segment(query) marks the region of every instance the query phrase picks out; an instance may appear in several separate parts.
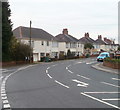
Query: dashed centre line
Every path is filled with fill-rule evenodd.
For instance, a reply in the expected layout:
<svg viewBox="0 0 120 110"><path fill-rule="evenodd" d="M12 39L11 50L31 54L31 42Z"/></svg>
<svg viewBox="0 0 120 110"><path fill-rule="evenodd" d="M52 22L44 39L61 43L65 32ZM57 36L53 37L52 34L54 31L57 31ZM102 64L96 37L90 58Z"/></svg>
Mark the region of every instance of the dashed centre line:
<svg viewBox="0 0 120 110"><path fill-rule="evenodd" d="M77 74L77 76L79 76L85 79L90 80L91 80L91 79L81 75Z"/></svg>
<svg viewBox="0 0 120 110"><path fill-rule="evenodd" d="M109 83L105 82L100 82L107 85L109 85L115 87L120 88L120 86Z"/></svg>
<svg viewBox="0 0 120 110"><path fill-rule="evenodd" d="M49 78L53 79L52 78L49 74L47 74Z"/></svg>
<svg viewBox="0 0 120 110"><path fill-rule="evenodd" d="M111 78L114 80L118 80L119 82L120 79L116 78Z"/></svg>
<svg viewBox="0 0 120 110"><path fill-rule="evenodd" d="M68 72L73 73L72 71L68 70Z"/></svg>
<svg viewBox="0 0 120 110"><path fill-rule="evenodd" d="M55 82L64 87L69 88L71 87L67 86L56 80L55 81Z"/></svg>

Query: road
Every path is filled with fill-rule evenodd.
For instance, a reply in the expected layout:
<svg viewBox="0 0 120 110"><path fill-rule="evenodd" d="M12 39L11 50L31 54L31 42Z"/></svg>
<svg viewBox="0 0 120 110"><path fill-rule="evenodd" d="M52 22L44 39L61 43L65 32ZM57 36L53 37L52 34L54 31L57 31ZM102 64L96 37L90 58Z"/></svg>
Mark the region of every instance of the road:
<svg viewBox="0 0 120 110"><path fill-rule="evenodd" d="M60 61L47 63L30 65L24 66L23 67L11 68L4 70L3 71L3 76L1 77L2 81L1 90L1 96L3 104L3 108L115 108L120 109L118 106L118 103L120 99L118 90L120 87L118 84L119 79L117 74L108 73L106 72L97 70L91 67L91 65L98 63L94 58L86 58L88 59L74 60Z"/></svg>

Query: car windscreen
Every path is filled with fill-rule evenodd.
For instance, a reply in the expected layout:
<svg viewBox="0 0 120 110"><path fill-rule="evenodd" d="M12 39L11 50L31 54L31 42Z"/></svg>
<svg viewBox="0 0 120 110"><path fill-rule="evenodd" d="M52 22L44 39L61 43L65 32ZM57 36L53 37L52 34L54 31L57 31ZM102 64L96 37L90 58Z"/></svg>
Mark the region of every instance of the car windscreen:
<svg viewBox="0 0 120 110"><path fill-rule="evenodd" d="M100 54L101 57L106 56L106 54Z"/></svg>

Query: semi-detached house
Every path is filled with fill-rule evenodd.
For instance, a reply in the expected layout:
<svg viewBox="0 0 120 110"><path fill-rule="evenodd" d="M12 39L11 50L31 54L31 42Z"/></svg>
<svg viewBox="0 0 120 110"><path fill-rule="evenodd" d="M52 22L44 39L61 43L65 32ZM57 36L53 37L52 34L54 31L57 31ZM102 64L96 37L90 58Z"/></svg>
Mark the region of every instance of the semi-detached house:
<svg viewBox="0 0 120 110"><path fill-rule="evenodd" d="M67 29L63 29L62 34L57 34L59 35L55 36L55 38L59 43L59 49L58 49L60 53L64 53L62 54L66 55L68 50L70 50L75 56L80 55L83 53L84 45L83 44L79 42L79 40L72 36L73 35L68 34L68 30Z"/></svg>
<svg viewBox="0 0 120 110"><path fill-rule="evenodd" d="M69 48L70 50L74 55L79 55L77 54L81 55L83 53L83 49L84 45L79 42L76 38L68 34L68 30L67 29L63 29L62 34L60 34L56 36L55 37L50 34L42 29L35 28L31 28L31 45L33 49L33 61L40 61L42 57L47 56L49 56L51 58L55 58L55 57L59 58L60 53L64 53L62 54L66 55ZM21 42L29 45L30 43L30 28L21 26L13 30L13 33L16 38Z"/></svg>
<svg viewBox="0 0 120 110"><path fill-rule="evenodd" d="M53 36L47 32L41 29L35 28L31 28L31 45L33 49L33 61L40 61L42 57L47 56L53 57L58 56L58 51L59 53L58 47L59 43L58 45L58 41L55 40L54 36ZM28 44L30 43L30 29L27 27L25 27L21 26L13 30L13 33L14 35L18 40L19 41L23 43Z"/></svg>

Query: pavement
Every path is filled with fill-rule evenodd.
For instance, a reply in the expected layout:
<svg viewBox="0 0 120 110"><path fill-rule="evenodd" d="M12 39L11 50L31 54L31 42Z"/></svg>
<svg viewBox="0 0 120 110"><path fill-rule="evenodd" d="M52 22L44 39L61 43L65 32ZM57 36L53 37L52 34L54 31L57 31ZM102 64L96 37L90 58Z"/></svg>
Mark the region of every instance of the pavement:
<svg viewBox="0 0 120 110"><path fill-rule="evenodd" d="M99 63L99 64L92 65L92 67L98 70L99 70L111 73L120 74L120 71L118 69L114 69L104 66L103 67L103 63Z"/></svg>

